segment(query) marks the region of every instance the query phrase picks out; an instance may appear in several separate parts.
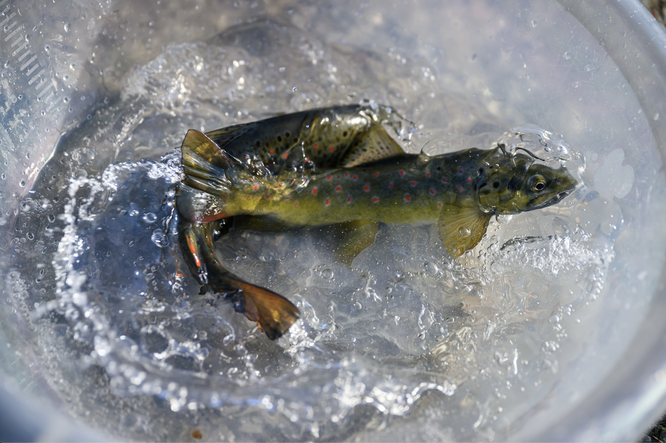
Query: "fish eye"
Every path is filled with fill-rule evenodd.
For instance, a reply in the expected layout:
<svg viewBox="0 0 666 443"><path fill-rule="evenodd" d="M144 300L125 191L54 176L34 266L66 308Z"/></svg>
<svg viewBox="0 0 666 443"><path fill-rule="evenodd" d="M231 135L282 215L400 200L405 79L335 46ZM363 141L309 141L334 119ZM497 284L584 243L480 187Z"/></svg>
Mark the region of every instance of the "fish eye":
<svg viewBox="0 0 666 443"><path fill-rule="evenodd" d="M539 175L536 175L530 178L530 189L534 192L538 192L543 191L546 187L546 181L544 177Z"/></svg>

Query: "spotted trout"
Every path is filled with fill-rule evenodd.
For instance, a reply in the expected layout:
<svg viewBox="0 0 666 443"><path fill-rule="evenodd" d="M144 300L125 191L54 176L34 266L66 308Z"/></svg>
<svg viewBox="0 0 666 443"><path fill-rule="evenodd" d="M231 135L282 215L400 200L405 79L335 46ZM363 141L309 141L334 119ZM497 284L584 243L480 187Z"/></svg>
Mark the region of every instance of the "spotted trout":
<svg viewBox="0 0 666 443"><path fill-rule="evenodd" d="M289 228L334 225L338 243L335 253L343 263L350 264L356 255L372 244L381 224L397 223L415 225L436 222L441 241L452 257L458 257L482 240L492 215L511 214L543 208L559 202L575 188L577 180L563 167L553 168L540 163L529 153L508 153L504 146L483 150L475 148L435 156L405 153L384 127L395 123L395 113L390 107L351 105L304 111L205 133L189 130L181 146L183 175L176 199L179 214L179 243L188 268L203 286L232 302L236 310L255 322L271 340L283 335L300 315L298 309L284 297L270 290L247 282L225 269L213 252L218 225L238 217L252 217L253 226Z"/></svg>

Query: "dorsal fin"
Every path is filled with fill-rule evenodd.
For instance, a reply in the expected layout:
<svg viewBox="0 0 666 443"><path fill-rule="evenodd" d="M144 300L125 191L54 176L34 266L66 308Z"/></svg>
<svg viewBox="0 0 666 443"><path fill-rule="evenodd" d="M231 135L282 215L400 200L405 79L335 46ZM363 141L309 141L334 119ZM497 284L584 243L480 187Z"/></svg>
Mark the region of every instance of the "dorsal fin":
<svg viewBox="0 0 666 443"><path fill-rule="evenodd" d="M184 162L189 153L186 151L190 151L205 160L211 163L215 166L222 169L228 169L234 164L227 154L219 146L203 133L193 129L189 129L182 143L181 150Z"/></svg>
<svg viewBox="0 0 666 443"><path fill-rule="evenodd" d="M400 146L386 131L384 127L379 124L375 124L360 138L351 146L341 161L341 167L352 167L405 153Z"/></svg>

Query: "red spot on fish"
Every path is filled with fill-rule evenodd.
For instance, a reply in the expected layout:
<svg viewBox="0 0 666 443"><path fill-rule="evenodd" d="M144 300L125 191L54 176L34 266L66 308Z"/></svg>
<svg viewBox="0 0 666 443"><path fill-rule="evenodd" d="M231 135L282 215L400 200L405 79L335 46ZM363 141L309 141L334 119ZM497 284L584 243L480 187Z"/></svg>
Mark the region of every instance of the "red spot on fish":
<svg viewBox="0 0 666 443"><path fill-rule="evenodd" d="M363 189L365 190L363 191L368 191L370 190L370 186L369 185L365 185Z"/></svg>
<svg viewBox="0 0 666 443"><path fill-rule="evenodd" d="M435 195L435 190L432 188L430 188L429 192L433 195Z"/></svg>
<svg viewBox="0 0 666 443"><path fill-rule="evenodd" d="M258 190L258 186L256 183L253 188L255 191Z"/></svg>
<svg viewBox="0 0 666 443"><path fill-rule="evenodd" d="M349 203L351 202L351 196L347 196L347 201L346 199L347 203Z"/></svg>
<svg viewBox="0 0 666 443"><path fill-rule="evenodd" d="M328 181L331 181L332 177L331 175L328 175L327 178Z"/></svg>
<svg viewBox="0 0 666 443"><path fill-rule="evenodd" d="M313 188L312 193L315 195L317 195L318 190L315 186L315 188Z"/></svg>
<svg viewBox="0 0 666 443"><path fill-rule="evenodd" d="M442 180L445 184L447 181L447 179L446 178L442 178Z"/></svg>
<svg viewBox="0 0 666 443"><path fill-rule="evenodd" d="M440 208L442 205L441 201L438 205Z"/></svg>
<svg viewBox="0 0 666 443"><path fill-rule="evenodd" d="M380 176L379 175L379 173L377 172L373 175L376 177Z"/></svg>
<svg viewBox="0 0 666 443"><path fill-rule="evenodd" d="M468 183L471 183L472 181L471 177L468 177L467 180Z"/></svg>
<svg viewBox="0 0 666 443"><path fill-rule="evenodd" d="M412 186L416 186L416 181L411 181L410 184Z"/></svg>
<svg viewBox="0 0 666 443"><path fill-rule="evenodd" d="M391 181L389 184L389 188L392 189L394 185L393 184Z"/></svg>
<svg viewBox="0 0 666 443"><path fill-rule="evenodd" d="M406 202L409 202L411 198L409 194L406 194L405 197L404 196Z"/></svg>
<svg viewBox="0 0 666 443"><path fill-rule="evenodd" d="M269 197L271 196L267 194L265 197L267 199L271 198Z"/></svg>
<svg viewBox="0 0 666 443"><path fill-rule="evenodd" d="M335 148L332 144L329 148L329 151L332 152L333 152Z"/></svg>
<svg viewBox="0 0 666 443"><path fill-rule="evenodd" d="M294 207L297 207L298 206L298 202L296 202L295 204L294 202Z"/></svg>
<svg viewBox="0 0 666 443"><path fill-rule="evenodd" d="M469 200L471 198L468 196L467 195L466 200Z"/></svg>
<svg viewBox="0 0 666 443"><path fill-rule="evenodd" d="M426 177L430 177L431 174L430 173L426 173Z"/></svg>
<svg viewBox="0 0 666 443"><path fill-rule="evenodd" d="M460 192L463 188L463 187L459 185L457 188Z"/></svg>
<svg viewBox="0 0 666 443"><path fill-rule="evenodd" d="M405 175L405 171L404 170L400 170L399 172L400 176L404 176Z"/></svg>
<svg viewBox="0 0 666 443"><path fill-rule="evenodd" d="M330 205L330 200L328 197L325 201L325 205L328 206Z"/></svg>
<svg viewBox="0 0 666 443"><path fill-rule="evenodd" d="M316 144L314 144L313 147L314 150L317 150L318 149L318 145Z"/></svg>
<svg viewBox="0 0 666 443"><path fill-rule="evenodd" d="M288 153L284 153L284 159L287 159L288 155Z"/></svg>
<svg viewBox="0 0 666 443"><path fill-rule="evenodd" d="M358 176L353 176L352 178L354 181L358 179Z"/></svg>
<svg viewBox="0 0 666 443"><path fill-rule="evenodd" d="M375 198L374 196L372 200L375 204L376 203L379 201L379 198L375 196Z"/></svg>
<svg viewBox="0 0 666 443"><path fill-rule="evenodd" d="M345 173L345 177L348 177L349 175L349 173Z"/></svg>
<svg viewBox="0 0 666 443"><path fill-rule="evenodd" d="M272 156L274 154L274 150L272 149L270 149L269 152Z"/></svg>
<svg viewBox="0 0 666 443"><path fill-rule="evenodd" d="M458 172L460 174L464 173L463 172L462 169L459 169Z"/></svg>
<svg viewBox="0 0 666 443"><path fill-rule="evenodd" d="M335 189L336 192L340 192L342 188L340 187L342 186L336 186Z"/></svg>

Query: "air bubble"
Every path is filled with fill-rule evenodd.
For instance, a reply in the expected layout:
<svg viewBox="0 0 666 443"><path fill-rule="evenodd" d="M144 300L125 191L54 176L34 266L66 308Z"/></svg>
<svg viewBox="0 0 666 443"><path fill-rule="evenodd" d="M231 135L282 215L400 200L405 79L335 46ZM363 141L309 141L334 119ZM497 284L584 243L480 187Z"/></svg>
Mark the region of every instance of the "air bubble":
<svg viewBox="0 0 666 443"><path fill-rule="evenodd" d="M65 22L64 27L65 32L68 32L71 28L71 27L70 23L66 23Z"/></svg>
<svg viewBox="0 0 666 443"><path fill-rule="evenodd" d="M26 184L25 180L21 180L19 183L20 188L21 187L25 187L26 185Z"/></svg>
<svg viewBox="0 0 666 443"><path fill-rule="evenodd" d="M571 59L571 53L567 51L567 52L564 53L563 56L564 59L567 60Z"/></svg>
<svg viewBox="0 0 666 443"><path fill-rule="evenodd" d="M156 221L157 217L154 213L150 212L149 212L145 214L144 215L142 218L143 221L150 224L154 223Z"/></svg>
<svg viewBox="0 0 666 443"><path fill-rule="evenodd" d="M164 235L161 229L157 229L155 230L154 230L151 236L151 241L156 245L160 247L162 247L166 246L165 236Z"/></svg>
<svg viewBox="0 0 666 443"><path fill-rule="evenodd" d="M460 237L467 237L471 235L471 230L467 227L461 227L458 232Z"/></svg>
<svg viewBox="0 0 666 443"><path fill-rule="evenodd" d="M44 46L44 50L47 52L49 52L51 49L50 44L49 46L48 44Z"/></svg>

